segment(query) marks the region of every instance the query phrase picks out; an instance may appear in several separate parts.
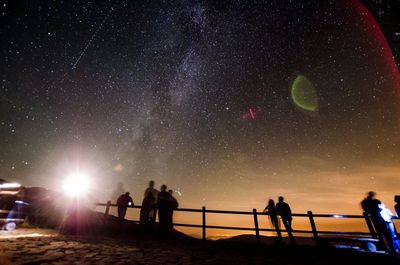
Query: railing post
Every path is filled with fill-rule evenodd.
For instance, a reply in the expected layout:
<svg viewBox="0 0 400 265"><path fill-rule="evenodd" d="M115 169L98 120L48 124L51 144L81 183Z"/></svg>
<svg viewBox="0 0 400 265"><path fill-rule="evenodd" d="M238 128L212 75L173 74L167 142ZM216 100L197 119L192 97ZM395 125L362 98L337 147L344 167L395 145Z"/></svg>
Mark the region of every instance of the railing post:
<svg viewBox="0 0 400 265"><path fill-rule="evenodd" d="M111 203L110 199L108 202L107 200L107 203L105 211L105 216L106 218L109 214Z"/></svg>
<svg viewBox="0 0 400 265"><path fill-rule="evenodd" d="M365 219L366 223L371 234L372 238L377 238L377 235L373 226L371 220L369 216L366 212L363 212L363 215Z"/></svg>
<svg viewBox="0 0 400 265"><path fill-rule="evenodd" d="M258 221L257 210L255 209L253 209L254 225L255 226L256 240L257 244L260 244L260 239L259 226Z"/></svg>
<svg viewBox="0 0 400 265"><path fill-rule="evenodd" d="M204 205L202 208L202 239L205 240L206 240L206 208Z"/></svg>
<svg viewBox="0 0 400 265"><path fill-rule="evenodd" d="M308 211L307 213L309 217L310 222L313 234L313 237L316 243L318 240L318 234L314 219L312 211Z"/></svg>

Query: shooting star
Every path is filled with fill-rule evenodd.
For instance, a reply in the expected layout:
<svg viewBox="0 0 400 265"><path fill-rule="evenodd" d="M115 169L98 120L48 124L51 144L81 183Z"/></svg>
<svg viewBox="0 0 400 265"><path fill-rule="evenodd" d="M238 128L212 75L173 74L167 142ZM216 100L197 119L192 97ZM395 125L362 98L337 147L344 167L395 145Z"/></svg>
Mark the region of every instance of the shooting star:
<svg viewBox="0 0 400 265"><path fill-rule="evenodd" d="M90 46L93 41L96 37L99 32L102 28L104 24L108 19L112 13L115 9L115 6L121 1L118 1L114 3L114 4L110 9L107 14L102 21L99 26L96 30L92 35L88 42L86 44L84 48L75 62L72 66L72 69L76 69L77 66L79 62Z"/></svg>

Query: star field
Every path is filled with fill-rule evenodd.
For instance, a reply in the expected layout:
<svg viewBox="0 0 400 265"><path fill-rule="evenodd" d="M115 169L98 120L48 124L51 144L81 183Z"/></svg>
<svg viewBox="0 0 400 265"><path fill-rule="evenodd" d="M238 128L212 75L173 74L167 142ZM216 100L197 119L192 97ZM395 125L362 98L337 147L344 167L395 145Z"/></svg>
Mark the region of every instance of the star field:
<svg viewBox="0 0 400 265"><path fill-rule="evenodd" d="M5 179L17 180L27 185L55 187L70 168L79 167L91 173L99 200L107 200L119 180L140 200L147 181L154 178L158 186L164 183L181 192L181 205L232 208L249 208L263 204L267 198L283 194L299 209L314 206L326 211L333 209L340 193L343 210L357 211L357 201L349 201L352 196L361 198L365 190L376 189L389 199L400 187L394 180L399 177L400 124L399 107L400 79L396 62L398 47L393 36L388 43L372 14L359 1L271 1L263 2L221 1L61 1L23 2L3 1L1 9L1 45L0 172ZM313 83L319 108L311 112L296 105L291 96L292 82L301 74ZM391 28L386 32L397 32Z"/></svg>

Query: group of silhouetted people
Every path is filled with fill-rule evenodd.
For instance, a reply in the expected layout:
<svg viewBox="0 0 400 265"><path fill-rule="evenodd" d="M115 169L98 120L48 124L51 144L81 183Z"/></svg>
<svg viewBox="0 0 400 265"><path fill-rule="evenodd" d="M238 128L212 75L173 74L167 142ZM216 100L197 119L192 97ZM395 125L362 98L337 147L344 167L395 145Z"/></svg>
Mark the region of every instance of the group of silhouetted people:
<svg viewBox="0 0 400 265"><path fill-rule="evenodd" d="M385 246L391 253L400 253L400 239L398 238L396 229L392 220L394 215L390 211L382 202L375 198L377 193L370 191L361 203L362 208L373 225L373 228L380 240L383 246ZM290 239L294 244L294 238L292 235L292 215L290 206L285 202L283 197L280 196L276 205L273 199L269 199L264 210L269 216L270 221L272 225L276 230L279 238L281 237L280 220L281 220ZM396 201L395 209L398 217L400 214L400 196L395 196L395 203Z"/></svg>
<svg viewBox="0 0 400 265"><path fill-rule="evenodd" d="M158 212L159 226L159 230L161 234L166 235L173 229L173 211L178 208L178 202L174 196L172 190L167 190L167 185L162 185L159 192L155 187L155 181L150 181L148 186L144 193L144 197L140 212L140 225L145 228L151 230L154 226ZM397 235L396 229L392 221L393 216L389 209L380 201L376 197L376 192L370 191L361 203L361 206L367 216L371 221L373 228L383 245L387 247L391 252L400 253L400 241ZM284 197L279 196L276 205L273 199L269 199L268 203L264 210L268 215L271 223L277 232L279 238L281 237L280 222L282 222L289 237L294 244L294 238L292 234L292 214L290 206L284 201ZM133 200L128 191L120 196L117 201L118 211L118 217L123 221L128 207L134 205ZM395 209L398 216L400 216L400 196L395 196Z"/></svg>
<svg viewBox="0 0 400 265"><path fill-rule="evenodd" d="M173 190L167 190L167 185L162 185L159 192L155 187L155 182L150 180L149 184L144 193L144 197L140 211L140 226L144 227L144 228L149 230L153 229L156 219L157 214L158 212L159 226L159 230L161 234L166 235L173 229L173 211L178 208L178 203L177 199L173 195ZM129 192L123 193L125 194L120 195L117 201L118 211L118 216L121 220L125 220L126 211L128 206L133 206L134 204Z"/></svg>
<svg viewBox="0 0 400 265"><path fill-rule="evenodd" d="M372 191L367 193L366 198L361 202L361 206L365 213L370 219L373 225L374 229L378 236L382 244L388 248L392 253L400 253L400 239L398 238L396 229L392 220L393 219L393 215L390 211L380 200L376 199L376 193ZM395 196L395 203L396 201L395 209L399 217L399 206L400 200L399 196Z"/></svg>

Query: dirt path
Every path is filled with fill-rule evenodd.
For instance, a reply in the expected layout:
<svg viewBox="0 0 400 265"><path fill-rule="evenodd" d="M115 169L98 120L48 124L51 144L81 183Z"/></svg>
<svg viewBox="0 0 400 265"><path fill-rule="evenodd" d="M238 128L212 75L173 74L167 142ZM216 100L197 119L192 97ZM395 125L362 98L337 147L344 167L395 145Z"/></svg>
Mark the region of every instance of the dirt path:
<svg viewBox="0 0 400 265"><path fill-rule="evenodd" d="M254 244L248 244L242 245L234 243L203 242L199 240L179 239L159 239L150 238L120 239L100 237L95 238L63 236L51 230L39 230L34 229L5 234L0 231L0 264L111 264L115 265L122 264L223 264L235 265L244 264L281 264L285 265L292 264L400 264L398 259L394 259L387 256L341 251L333 249L323 250L312 247L300 247L294 248L288 247L264 246L258 247Z"/></svg>

